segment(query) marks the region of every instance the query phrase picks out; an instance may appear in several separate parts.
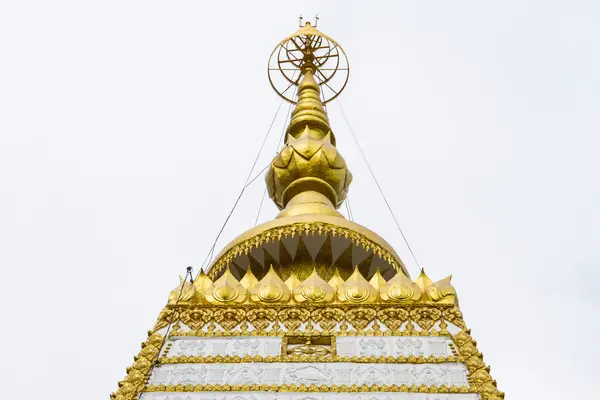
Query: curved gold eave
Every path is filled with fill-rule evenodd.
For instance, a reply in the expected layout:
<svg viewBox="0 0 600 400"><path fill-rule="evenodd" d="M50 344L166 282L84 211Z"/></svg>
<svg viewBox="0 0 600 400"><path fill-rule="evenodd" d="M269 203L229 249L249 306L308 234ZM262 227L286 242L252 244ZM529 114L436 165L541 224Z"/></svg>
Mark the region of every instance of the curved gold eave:
<svg viewBox="0 0 600 400"><path fill-rule="evenodd" d="M325 234L329 233L335 236L345 237L363 248L376 254L389 263L391 267L397 271L402 270L406 276L410 276L405 266L396 252L385 240L375 233L363 226L339 217L324 215L319 215L317 220L316 215L299 215L272 220L257 226L240 235L225 246L208 269L208 275L213 279L239 255L248 254L251 250L264 244L280 240L283 237L305 234Z"/></svg>

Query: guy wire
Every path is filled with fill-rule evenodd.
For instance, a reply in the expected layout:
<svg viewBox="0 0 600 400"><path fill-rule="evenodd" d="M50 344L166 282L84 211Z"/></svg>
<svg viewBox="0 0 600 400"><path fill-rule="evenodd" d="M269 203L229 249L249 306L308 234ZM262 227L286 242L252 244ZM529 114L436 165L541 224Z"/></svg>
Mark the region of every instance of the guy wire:
<svg viewBox="0 0 600 400"><path fill-rule="evenodd" d="M353 129L345 113L341 103L338 98L336 100L340 108L341 113L356 144L364 160L375 183L379 191L382 196L387 207L408 249L412 257L416 264L419 269L421 268L415 255L390 205L373 171Z"/></svg>

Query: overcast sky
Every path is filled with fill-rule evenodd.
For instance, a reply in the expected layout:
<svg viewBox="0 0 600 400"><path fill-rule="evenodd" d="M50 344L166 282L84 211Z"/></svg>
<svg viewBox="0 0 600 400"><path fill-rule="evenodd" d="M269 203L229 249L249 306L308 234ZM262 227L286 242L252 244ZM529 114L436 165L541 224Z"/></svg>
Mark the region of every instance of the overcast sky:
<svg viewBox="0 0 600 400"><path fill-rule="evenodd" d="M596 1L358 1L319 2L141 1L8 1L0 3L0 294L2 359L0 373L3 398L106 399L117 386L186 266L199 267L242 186L280 100L265 79L268 55L280 40L297 29L297 14L320 15L319 28L343 45L350 59L351 79L340 101L421 265L435 281L452 273L464 316L500 387L511 400L596 398L600 336L600 138L600 3ZM355 177L349 196L356 221L376 231L396 248L414 278L419 271L407 250L334 102L328 109L340 149ZM217 247L253 226L265 185L261 178L247 191ZM275 151L285 118L281 111L257 168L264 168ZM277 211L267 198L259 220L270 220Z"/></svg>

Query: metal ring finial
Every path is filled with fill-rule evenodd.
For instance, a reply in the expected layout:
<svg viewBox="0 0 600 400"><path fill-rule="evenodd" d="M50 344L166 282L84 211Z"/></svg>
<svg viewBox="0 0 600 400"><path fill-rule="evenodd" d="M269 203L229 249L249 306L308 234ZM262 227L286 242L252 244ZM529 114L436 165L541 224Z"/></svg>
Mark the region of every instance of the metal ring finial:
<svg viewBox="0 0 600 400"><path fill-rule="evenodd" d="M348 82L349 74L349 65L347 56L341 46L334 40L313 27L309 21L300 30L280 42L273 51L269 60L268 73L270 84L277 93L288 102L296 104L294 91L290 90L292 86L298 86L301 79L305 72L310 69L321 90L322 101L325 104L334 99L342 92Z"/></svg>

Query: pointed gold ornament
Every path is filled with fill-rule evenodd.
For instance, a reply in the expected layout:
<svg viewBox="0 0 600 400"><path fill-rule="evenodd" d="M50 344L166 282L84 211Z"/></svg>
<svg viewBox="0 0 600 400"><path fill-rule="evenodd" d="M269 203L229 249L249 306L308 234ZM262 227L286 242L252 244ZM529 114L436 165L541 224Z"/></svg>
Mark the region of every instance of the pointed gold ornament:
<svg viewBox="0 0 600 400"><path fill-rule="evenodd" d="M188 304L194 301L196 295L196 291L195 287L181 276L180 277L180 284L175 288L171 292L169 296L168 303L171 304Z"/></svg>
<svg viewBox="0 0 600 400"><path fill-rule="evenodd" d="M390 302L415 301L420 299L422 295L421 290L417 284L401 272L398 272L394 277L381 286L380 291L380 296L383 301Z"/></svg>
<svg viewBox="0 0 600 400"><path fill-rule="evenodd" d="M328 282L328 283L333 289L337 290L338 287L344 283L344 279L341 276L338 268L336 267L335 266L333 275L331 278Z"/></svg>
<svg viewBox="0 0 600 400"><path fill-rule="evenodd" d="M359 303L374 302L377 298L377 291L362 275L359 270L358 265L351 276L342 284L338 287L337 292L338 300L342 302Z"/></svg>
<svg viewBox="0 0 600 400"><path fill-rule="evenodd" d="M335 294L334 289L324 280L319 275L314 268L310 276L294 289L293 294L294 300L299 303L307 302L312 303L328 303L334 300Z"/></svg>
<svg viewBox="0 0 600 400"><path fill-rule="evenodd" d="M254 274L251 269L252 268L248 268L245 275L244 276L239 282L248 290L252 287L254 287L259 281Z"/></svg>
<svg viewBox="0 0 600 400"><path fill-rule="evenodd" d="M212 281L206 274L202 269L195 280L194 279L193 285L196 291L195 299L197 303L201 303L206 302L205 295L207 289L212 285Z"/></svg>
<svg viewBox="0 0 600 400"><path fill-rule="evenodd" d="M451 282L452 275L451 275L439 281L434 283L427 288L427 293L430 299L436 302L446 303L451 304L457 304L456 291Z"/></svg>
<svg viewBox="0 0 600 400"><path fill-rule="evenodd" d="M235 278L232 274L229 268L227 268L221 277L218 279L207 289L205 297L211 303L242 303L246 300L247 294L246 288L239 282Z"/></svg>
<svg viewBox="0 0 600 400"><path fill-rule="evenodd" d="M279 276L272 265L271 265L270 269L263 279L262 279L254 286L250 288L249 292L252 301L257 302L273 303L278 302L289 302L291 298L291 292L290 290Z"/></svg>
<svg viewBox="0 0 600 400"><path fill-rule="evenodd" d="M289 277L285 282L286 285L290 290L292 292L300 285L302 281L298 278L293 270L290 273Z"/></svg>
<svg viewBox="0 0 600 400"><path fill-rule="evenodd" d="M378 269L377 267L376 271L369 281L370 284L379 292L380 289L386 282L385 278L381 275L379 267Z"/></svg>

